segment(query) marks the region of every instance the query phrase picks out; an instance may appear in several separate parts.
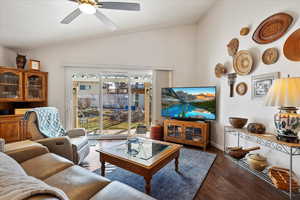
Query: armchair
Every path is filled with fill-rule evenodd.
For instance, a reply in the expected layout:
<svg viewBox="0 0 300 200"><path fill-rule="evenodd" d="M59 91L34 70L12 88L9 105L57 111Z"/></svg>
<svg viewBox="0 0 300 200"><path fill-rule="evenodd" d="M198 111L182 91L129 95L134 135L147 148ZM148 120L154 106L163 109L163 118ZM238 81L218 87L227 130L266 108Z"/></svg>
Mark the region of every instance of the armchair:
<svg viewBox="0 0 300 200"><path fill-rule="evenodd" d="M87 136L85 130L80 128L67 131L66 136L47 138L40 132L37 126L37 117L35 112L30 112L27 121L27 130L31 135L31 139L47 147L50 152L57 154L68 159L72 161L76 164L80 164L87 156L90 150Z"/></svg>

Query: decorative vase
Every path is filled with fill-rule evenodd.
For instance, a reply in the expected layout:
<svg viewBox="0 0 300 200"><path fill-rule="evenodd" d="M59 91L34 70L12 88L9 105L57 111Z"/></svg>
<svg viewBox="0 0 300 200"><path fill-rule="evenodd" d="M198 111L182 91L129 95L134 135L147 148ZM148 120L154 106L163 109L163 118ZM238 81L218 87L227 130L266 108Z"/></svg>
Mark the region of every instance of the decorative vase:
<svg viewBox="0 0 300 200"><path fill-rule="evenodd" d="M17 68L22 69L24 69L27 61L26 56L22 55L20 55L18 54L16 58L16 60Z"/></svg>
<svg viewBox="0 0 300 200"><path fill-rule="evenodd" d="M163 140L163 127L160 125L154 125L156 126L152 126L151 129L150 134L150 138L156 140Z"/></svg>

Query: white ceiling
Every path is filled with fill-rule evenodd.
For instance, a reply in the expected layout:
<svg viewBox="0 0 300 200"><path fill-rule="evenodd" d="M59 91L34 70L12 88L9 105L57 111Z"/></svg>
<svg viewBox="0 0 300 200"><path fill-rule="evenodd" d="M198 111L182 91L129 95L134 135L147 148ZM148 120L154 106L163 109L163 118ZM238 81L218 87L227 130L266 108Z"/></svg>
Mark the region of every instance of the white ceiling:
<svg viewBox="0 0 300 200"><path fill-rule="evenodd" d="M109 18L117 24L118 30L113 33L109 30L93 15L82 15L69 25L63 25L59 23L65 16L77 8L76 4L67 0L0 0L0 45L13 48L32 48L49 44L69 40L76 40L113 34L130 31L136 31L150 28L154 28L184 24L189 24L196 23L199 19L209 8L216 0L135 0L118 0L124 2L141 2L142 11L138 12L122 11L102 10Z"/></svg>

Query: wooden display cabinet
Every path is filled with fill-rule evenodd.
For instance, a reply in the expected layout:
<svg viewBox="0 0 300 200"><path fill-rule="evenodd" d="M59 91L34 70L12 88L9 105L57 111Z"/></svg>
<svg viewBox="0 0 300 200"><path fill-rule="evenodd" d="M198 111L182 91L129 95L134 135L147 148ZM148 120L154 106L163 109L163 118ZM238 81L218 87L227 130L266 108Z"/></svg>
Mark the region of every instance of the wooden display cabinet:
<svg viewBox="0 0 300 200"><path fill-rule="evenodd" d="M23 119L24 115L15 115L15 109L31 108L38 107L47 106L48 77L48 73L44 72L34 71L29 71L21 69L17 69L12 67L0 67L0 138L4 138L6 142L13 142L23 140L30 138L26 131L26 124Z"/></svg>
<svg viewBox="0 0 300 200"><path fill-rule="evenodd" d="M0 101L3 102L7 102L22 101L23 99L23 89L22 87L23 75L22 71L18 71L13 69L1 68L0 69Z"/></svg>
<svg viewBox="0 0 300 200"><path fill-rule="evenodd" d="M210 126L209 122L192 122L188 121L170 120L165 120L164 123L164 140L167 141L195 146L202 147L205 151L209 143L209 138Z"/></svg>

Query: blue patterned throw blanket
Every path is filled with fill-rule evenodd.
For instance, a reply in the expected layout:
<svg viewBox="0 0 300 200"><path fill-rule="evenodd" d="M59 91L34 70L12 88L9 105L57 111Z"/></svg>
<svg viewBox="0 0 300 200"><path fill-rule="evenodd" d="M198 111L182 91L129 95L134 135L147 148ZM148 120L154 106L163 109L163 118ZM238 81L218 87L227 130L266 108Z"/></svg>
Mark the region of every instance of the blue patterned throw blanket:
<svg viewBox="0 0 300 200"><path fill-rule="evenodd" d="M26 120L30 119L29 118L30 113L34 112L36 114L37 118L37 126L40 132L46 137L50 138L55 137L63 136L67 135L65 130L62 126L60 120L58 109L53 107L41 107L37 108L34 108L26 112L24 118Z"/></svg>

